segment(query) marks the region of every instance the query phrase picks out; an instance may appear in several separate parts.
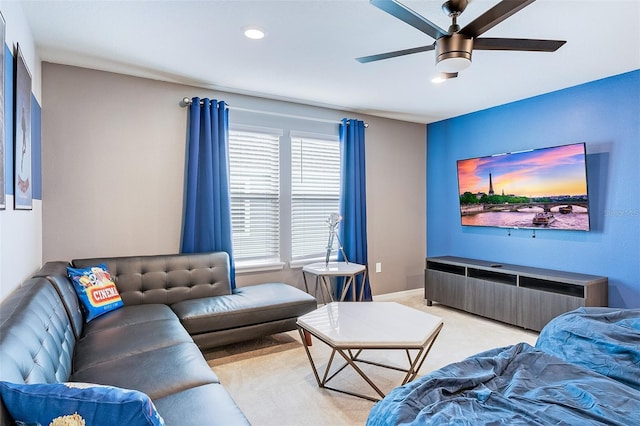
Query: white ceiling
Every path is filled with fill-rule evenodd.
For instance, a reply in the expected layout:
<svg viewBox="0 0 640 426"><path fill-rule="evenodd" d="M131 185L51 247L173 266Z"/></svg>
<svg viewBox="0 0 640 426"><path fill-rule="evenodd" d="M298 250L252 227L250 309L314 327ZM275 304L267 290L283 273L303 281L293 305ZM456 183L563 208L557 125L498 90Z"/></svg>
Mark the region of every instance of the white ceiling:
<svg viewBox="0 0 640 426"><path fill-rule="evenodd" d="M42 60L221 90L287 100L410 121L427 123L533 96L640 68L640 0L538 0L484 34L488 37L536 38L568 40L556 53L475 51L472 66L457 77L437 86L430 81L435 72L434 52L427 52L366 64L357 63L356 57L432 44L433 39L362 0L221 0L195 1L177 0L133 1L29 0L22 4ZM411 0L403 3L446 30L450 22L440 8L441 0ZM463 26L498 2L494 0L474 0L458 21ZM257 42L243 37L243 28L252 25L266 29L267 37Z"/></svg>

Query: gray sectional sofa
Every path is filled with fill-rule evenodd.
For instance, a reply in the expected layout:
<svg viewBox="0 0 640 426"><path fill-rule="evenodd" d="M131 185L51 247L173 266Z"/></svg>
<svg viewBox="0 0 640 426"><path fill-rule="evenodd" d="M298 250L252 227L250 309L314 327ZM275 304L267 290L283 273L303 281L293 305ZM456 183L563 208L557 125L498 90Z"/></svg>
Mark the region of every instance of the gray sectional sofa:
<svg viewBox="0 0 640 426"><path fill-rule="evenodd" d="M85 323L78 299L66 272L67 262L49 262L32 278L19 286L0 306L0 380L17 383L87 382L138 390L150 396L168 426L249 424L247 420L208 365L201 351L229 343L294 329L297 317L316 308L316 300L305 292L283 283L268 283L231 290L229 283L229 259L225 252L198 254L79 259L70 262L75 268L105 263L114 278L125 306ZM11 425L12 421L3 403L0 407L0 425Z"/></svg>

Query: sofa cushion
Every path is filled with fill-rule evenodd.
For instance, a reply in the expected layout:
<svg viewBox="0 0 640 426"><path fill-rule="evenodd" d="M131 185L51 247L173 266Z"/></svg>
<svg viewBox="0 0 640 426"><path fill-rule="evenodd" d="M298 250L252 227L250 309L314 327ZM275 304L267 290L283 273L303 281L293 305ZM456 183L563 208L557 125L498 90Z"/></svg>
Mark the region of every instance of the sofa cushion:
<svg viewBox="0 0 640 426"><path fill-rule="evenodd" d="M122 358L102 362L74 372L71 377L71 381L98 383L125 388L138 390L150 396L153 400L167 396L186 389L211 383L219 383L219 379L209 367L199 349L193 342L174 345L135 354Z"/></svg>
<svg viewBox="0 0 640 426"><path fill-rule="evenodd" d="M229 279L229 258L227 252L215 252L198 254L141 256L83 259L76 259L72 261L73 266L80 268L100 263L105 263L114 277L123 300L126 305L147 303L172 304L183 300L232 294Z"/></svg>
<svg viewBox="0 0 640 426"><path fill-rule="evenodd" d="M193 340L204 353L214 348L234 343L263 337L274 334L286 332L297 329L297 318L289 318L265 323L257 324L224 330L215 331L193 335Z"/></svg>
<svg viewBox="0 0 640 426"><path fill-rule="evenodd" d="M109 272L105 264L99 264L83 268L76 268L68 267L67 271L84 309L86 323L99 316L123 306L122 300L115 284L112 280Z"/></svg>
<svg viewBox="0 0 640 426"><path fill-rule="evenodd" d="M81 370L106 361L115 361L132 355L182 343L189 343L193 341L177 318L149 321L123 326L110 328L88 334L77 341L74 362L74 370Z"/></svg>
<svg viewBox="0 0 640 426"><path fill-rule="evenodd" d="M157 304L147 304L143 305L126 305L119 309L108 313L85 325L83 335L87 336L94 333L110 329L163 320L178 320L177 316L167 305Z"/></svg>
<svg viewBox="0 0 640 426"><path fill-rule="evenodd" d="M26 384L17 384L6 382L0 382L0 393L7 409L13 419L24 424L55 425L80 425L103 426L125 425L132 426L160 426L165 424L148 396L141 392L113 387L82 383Z"/></svg>
<svg viewBox="0 0 640 426"><path fill-rule="evenodd" d="M247 419L223 386L219 384L207 384L182 391L154 401L158 411L163 417L168 425L193 426L246 426L250 424Z"/></svg>
<svg viewBox="0 0 640 426"><path fill-rule="evenodd" d="M318 307L315 298L303 291L287 284L281 283L268 283L249 286L235 289L232 295L209 298L194 299L172 304L171 307L180 319L184 326L191 335L248 326L290 318L296 318Z"/></svg>

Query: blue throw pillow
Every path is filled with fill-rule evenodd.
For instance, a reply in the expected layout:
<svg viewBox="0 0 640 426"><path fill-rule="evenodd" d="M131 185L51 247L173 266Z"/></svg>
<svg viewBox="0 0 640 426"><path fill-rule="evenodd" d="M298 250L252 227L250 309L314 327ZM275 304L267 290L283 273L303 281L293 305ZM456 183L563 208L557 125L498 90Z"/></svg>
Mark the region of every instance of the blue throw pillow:
<svg viewBox="0 0 640 426"><path fill-rule="evenodd" d="M86 315L86 323L101 315L124 306L117 288L110 275L105 264L100 264L95 266L84 268L77 268L67 267L67 271L73 283L76 292L81 302Z"/></svg>
<svg viewBox="0 0 640 426"><path fill-rule="evenodd" d="M0 382L0 393L8 412L17 424L49 426L162 426L166 424L157 412L150 398L142 392L107 386L83 383L23 384Z"/></svg>

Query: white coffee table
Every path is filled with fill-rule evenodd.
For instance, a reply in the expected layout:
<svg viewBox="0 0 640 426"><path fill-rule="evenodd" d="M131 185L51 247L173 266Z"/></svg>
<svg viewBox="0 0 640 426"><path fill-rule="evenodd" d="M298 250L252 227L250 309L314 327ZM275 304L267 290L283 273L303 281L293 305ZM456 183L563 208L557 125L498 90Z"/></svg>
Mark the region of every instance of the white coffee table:
<svg viewBox="0 0 640 426"><path fill-rule="evenodd" d="M343 302L333 302L300 317L297 321L298 329L306 352L319 387L367 399L373 401L377 401L386 395L380 389L356 363L366 363L401 371L406 373L401 384L405 384L415 379L424 361L443 326L442 318L393 302L367 302L363 303ZM356 371L381 398L376 398L363 394L327 386L327 383L348 366ZM364 350L406 350L409 366L405 369L365 360L359 357ZM322 379L310 352L311 336L315 337L330 347L332 351ZM329 372L336 352L347 362L329 376Z"/></svg>
<svg viewBox="0 0 640 426"><path fill-rule="evenodd" d="M362 301L364 290L364 284L366 277L367 269L365 265L349 262L318 262L306 265L302 269L304 282L306 291L309 292L307 281L307 274L315 276L315 291L317 296L318 289L322 296L323 302L326 302L323 292L323 287L326 292L330 301L334 302L331 286L331 278L338 277L344 277L345 279L339 300L343 301L350 287L353 286L353 301L357 300ZM362 288L357 296L356 276L362 273Z"/></svg>

